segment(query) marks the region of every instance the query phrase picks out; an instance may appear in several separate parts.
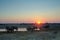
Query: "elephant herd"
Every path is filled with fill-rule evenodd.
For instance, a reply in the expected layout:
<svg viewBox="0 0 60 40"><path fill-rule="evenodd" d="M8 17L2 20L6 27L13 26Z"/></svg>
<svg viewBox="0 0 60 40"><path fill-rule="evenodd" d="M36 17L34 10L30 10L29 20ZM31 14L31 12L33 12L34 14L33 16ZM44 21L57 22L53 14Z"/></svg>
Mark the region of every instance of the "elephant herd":
<svg viewBox="0 0 60 40"><path fill-rule="evenodd" d="M6 29L8 33L10 32L14 32L14 30L18 31L18 27L14 26L9 27L7 26L6 25ZM36 27L35 27L30 27L26 28L28 30L26 31L30 31L33 32L35 28L36 30Z"/></svg>
<svg viewBox="0 0 60 40"><path fill-rule="evenodd" d="M7 25L6 28L7 32L14 32L14 30L18 31L18 27L14 26L8 27ZM31 31L32 32L36 29L38 28L36 27L27 27L27 29L26 27L27 31ZM49 25L47 25L42 28L48 29L49 27Z"/></svg>
<svg viewBox="0 0 60 40"><path fill-rule="evenodd" d="M48 24L44 24L46 25L40 28L36 27L38 26L34 27L36 26L32 27L28 27L27 30L28 31L32 31L30 32L37 31L34 29L45 30L43 29L48 30L49 28L49 24L47 23Z"/></svg>

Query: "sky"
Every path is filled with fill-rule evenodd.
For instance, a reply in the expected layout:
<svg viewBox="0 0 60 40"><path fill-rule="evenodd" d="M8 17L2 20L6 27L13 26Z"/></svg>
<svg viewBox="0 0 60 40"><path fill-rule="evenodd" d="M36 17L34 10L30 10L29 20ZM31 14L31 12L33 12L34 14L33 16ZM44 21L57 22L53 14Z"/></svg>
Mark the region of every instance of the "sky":
<svg viewBox="0 0 60 40"><path fill-rule="evenodd" d="M59 22L60 24L60 0L0 0L0 23L34 23L36 21L47 22L51 23L50 22L54 23L57 22L58 23Z"/></svg>

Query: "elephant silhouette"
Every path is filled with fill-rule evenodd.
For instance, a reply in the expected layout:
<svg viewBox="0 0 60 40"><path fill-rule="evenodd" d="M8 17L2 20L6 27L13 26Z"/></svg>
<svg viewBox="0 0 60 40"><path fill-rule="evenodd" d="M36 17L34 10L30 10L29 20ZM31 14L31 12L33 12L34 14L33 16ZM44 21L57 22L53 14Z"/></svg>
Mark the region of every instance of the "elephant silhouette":
<svg viewBox="0 0 60 40"><path fill-rule="evenodd" d="M18 28L13 26L10 27L6 26L7 33L8 32L14 32L14 30L15 28L17 32Z"/></svg>
<svg viewBox="0 0 60 40"><path fill-rule="evenodd" d="M45 24L44 28L49 28L49 24L47 22L46 25Z"/></svg>
<svg viewBox="0 0 60 40"><path fill-rule="evenodd" d="M29 27L28 26L27 31L29 31L33 32L36 28L37 27Z"/></svg>

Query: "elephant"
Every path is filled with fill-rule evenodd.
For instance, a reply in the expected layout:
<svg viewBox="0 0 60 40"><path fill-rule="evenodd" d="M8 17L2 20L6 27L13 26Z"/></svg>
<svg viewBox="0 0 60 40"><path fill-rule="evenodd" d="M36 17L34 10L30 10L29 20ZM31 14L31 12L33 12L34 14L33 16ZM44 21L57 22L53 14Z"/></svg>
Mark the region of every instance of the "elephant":
<svg viewBox="0 0 60 40"><path fill-rule="evenodd" d="M49 24L47 22L46 25L45 24L44 28L49 28Z"/></svg>
<svg viewBox="0 0 60 40"><path fill-rule="evenodd" d="M37 27L29 27L28 26L27 31L29 31L33 32L36 28Z"/></svg>
<svg viewBox="0 0 60 40"><path fill-rule="evenodd" d="M7 33L8 32L14 32L14 29L18 30L18 28L13 26L10 27L6 26Z"/></svg>

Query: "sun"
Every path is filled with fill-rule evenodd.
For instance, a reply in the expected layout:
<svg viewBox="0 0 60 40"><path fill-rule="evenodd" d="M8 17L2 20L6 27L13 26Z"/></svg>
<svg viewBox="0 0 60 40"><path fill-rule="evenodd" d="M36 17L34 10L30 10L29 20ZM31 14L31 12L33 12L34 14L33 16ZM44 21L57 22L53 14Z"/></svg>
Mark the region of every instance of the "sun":
<svg viewBox="0 0 60 40"><path fill-rule="evenodd" d="M41 22L42 21L35 21L37 22L35 23L39 25Z"/></svg>
<svg viewBox="0 0 60 40"><path fill-rule="evenodd" d="M41 22L42 21L37 21L36 24L40 24Z"/></svg>
<svg viewBox="0 0 60 40"><path fill-rule="evenodd" d="M40 24L40 21L37 21L37 24Z"/></svg>

